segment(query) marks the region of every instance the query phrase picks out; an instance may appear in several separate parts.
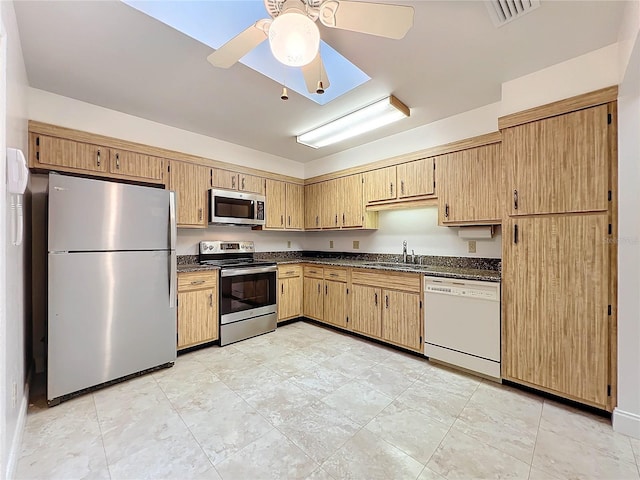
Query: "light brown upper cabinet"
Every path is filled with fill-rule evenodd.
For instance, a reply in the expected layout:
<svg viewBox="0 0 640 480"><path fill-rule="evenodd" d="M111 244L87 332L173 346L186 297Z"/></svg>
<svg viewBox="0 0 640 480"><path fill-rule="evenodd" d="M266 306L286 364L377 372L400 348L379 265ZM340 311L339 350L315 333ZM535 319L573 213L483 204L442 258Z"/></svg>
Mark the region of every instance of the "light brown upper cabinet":
<svg viewBox="0 0 640 480"><path fill-rule="evenodd" d="M503 144L508 192L509 215L521 215L574 212L603 211L608 208L608 105L601 105L508 128L503 131Z"/></svg>
<svg viewBox="0 0 640 480"><path fill-rule="evenodd" d="M499 143L484 146L456 152L437 157L438 198L439 212L439 224L444 225L485 224L500 224L502 214L500 192L503 192L503 178L501 148Z"/></svg>
<svg viewBox="0 0 640 480"><path fill-rule="evenodd" d="M341 227L345 228L362 227L365 220L364 213L363 190L362 174L360 174L343 177L337 179L337 192L339 200L339 222Z"/></svg>
<svg viewBox="0 0 640 480"><path fill-rule="evenodd" d="M266 218L265 229L278 229L301 230L303 229L304 220L303 216L304 210L304 187L301 185L293 184L276 180L266 179Z"/></svg>
<svg viewBox="0 0 640 480"><path fill-rule="evenodd" d="M88 172L99 172L104 173L108 172L109 149L101 146L78 142L50 136L30 133L30 167L35 168L41 167L66 171L78 170Z"/></svg>
<svg viewBox="0 0 640 480"><path fill-rule="evenodd" d="M256 176L215 168L211 170L211 187L223 189L243 191L265 195L265 190L264 179Z"/></svg>
<svg viewBox="0 0 640 480"><path fill-rule="evenodd" d="M165 160L161 158L123 150L116 150L112 149L110 152L110 165L109 169L110 173L152 180L162 181L164 177L165 167Z"/></svg>
<svg viewBox="0 0 640 480"><path fill-rule="evenodd" d="M177 215L177 223L178 227L190 228L204 228L208 225L207 212L207 193L209 185L209 168L190 163L180 162L171 162L170 181L170 189L176 191Z"/></svg>
<svg viewBox="0 0 640 480"><path fill-rule="evenodd" d="M503 226L503 354L502 358L503 378L543 387L559 395L607 409L609 356L608 275L609 269L607 213L571 215L546 215L527 217L509 217Z"/></svg>
<svg viewBox="0 0 640 480"><path fill-rule="evenodd" d="M304 188L304 226L305 230L321 229L321 220L323 208L322 199L322 183L316 183L314 184L306 185Z"/></svg>
<svg viewBox="0 0 640 480"><path fill-rule="evenodd" d="M370 171L364 173L364 190L365 200L367 203L372 202L396 199L398 191L396 177L396 166L393 166Z"/></svg>
<svg viewBox="0 0 640 480"><path fill-rule="evenodd" d="M434 158L423 159L397 165L397 180L399 188L397 198L407 198L428 195L432 195L435 193L434 170Z"/></svg>

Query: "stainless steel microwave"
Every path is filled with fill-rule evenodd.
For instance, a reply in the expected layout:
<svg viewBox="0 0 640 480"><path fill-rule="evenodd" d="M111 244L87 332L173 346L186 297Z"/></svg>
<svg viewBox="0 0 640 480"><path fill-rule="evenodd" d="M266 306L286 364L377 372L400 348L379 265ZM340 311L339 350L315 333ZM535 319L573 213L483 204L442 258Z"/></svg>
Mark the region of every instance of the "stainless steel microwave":
<svg viewBox="0 0 640 480"><path fill-rule="evenodd" d="M245 225L265 225L265 196L258 194L218 189L209 189L209 224L216 224Z"/></svg>

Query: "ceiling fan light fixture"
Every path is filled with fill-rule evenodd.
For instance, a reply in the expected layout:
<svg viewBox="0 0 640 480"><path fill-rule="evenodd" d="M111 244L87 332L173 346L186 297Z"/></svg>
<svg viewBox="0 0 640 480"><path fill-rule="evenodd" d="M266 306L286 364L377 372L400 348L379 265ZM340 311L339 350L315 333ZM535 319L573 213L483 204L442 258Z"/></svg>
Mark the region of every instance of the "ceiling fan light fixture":
<svg viewBox="0 0 640 480"><path fill-rule="evenodd" d="M269 28L269 44L274 57L286 66L297 67L306 65L314 59L319 49L320 36L317 24L302 11L292 8L275 18Z"/></svg>
<svg viewBox="0 0 640 480"><path fill-rule="evenodd" d="M321 148L373 130L410 116L410 109L394 96L390 96L369 105L296 137L298 143L314 148Z"/></svg>

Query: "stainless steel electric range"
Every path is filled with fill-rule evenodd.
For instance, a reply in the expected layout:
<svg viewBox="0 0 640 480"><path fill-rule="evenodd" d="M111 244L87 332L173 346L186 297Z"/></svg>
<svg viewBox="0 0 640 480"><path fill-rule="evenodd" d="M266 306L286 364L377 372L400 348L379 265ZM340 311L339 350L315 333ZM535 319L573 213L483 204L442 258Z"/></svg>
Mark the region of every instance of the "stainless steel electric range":
<svg viewBox="0 0 640 480"><path fill-rule="evenodd" d="M277 323L277 287L276 266L274 262L254 260L254 243L250 241L235 242L231 241L200 241L199 258L200 263L220 266L219 288L220 342L222 346L275 330Z"/></svg>

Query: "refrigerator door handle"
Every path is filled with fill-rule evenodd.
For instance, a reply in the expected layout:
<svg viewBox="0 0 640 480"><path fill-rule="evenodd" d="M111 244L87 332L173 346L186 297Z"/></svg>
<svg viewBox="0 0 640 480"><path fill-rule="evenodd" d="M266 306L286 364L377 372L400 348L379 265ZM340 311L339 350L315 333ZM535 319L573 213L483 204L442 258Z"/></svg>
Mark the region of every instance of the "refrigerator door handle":
<svg viewBox="0 0 640 480"><path fill-rule="evenodd" d="M169 217L170 239L170 244L169 248L174 251L176 247L176 205L175 192L171 191L169 193Z"/></svg>
<svg viewBox="0 0 640 480"><path fill-rule="evenodd" d="M170 252L169 281L169 304L170 308L177 308L177 255L174 249Z"/></svg>

